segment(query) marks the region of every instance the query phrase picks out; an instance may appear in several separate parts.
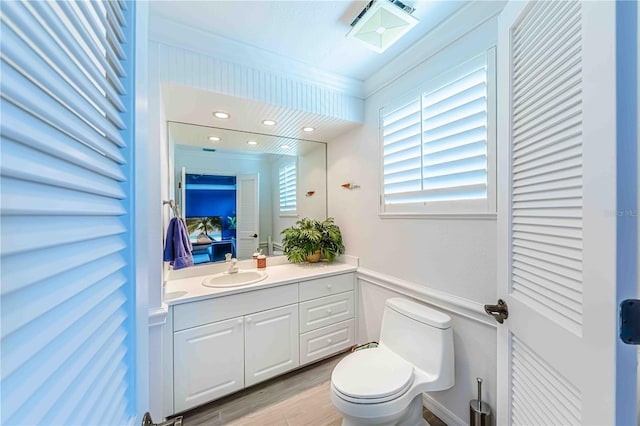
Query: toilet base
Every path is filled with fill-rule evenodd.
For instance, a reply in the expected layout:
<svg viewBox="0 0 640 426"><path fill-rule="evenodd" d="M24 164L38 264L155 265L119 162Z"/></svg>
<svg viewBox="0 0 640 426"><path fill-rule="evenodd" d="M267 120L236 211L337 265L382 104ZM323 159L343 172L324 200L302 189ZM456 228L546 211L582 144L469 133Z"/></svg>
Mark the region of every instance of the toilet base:
<svg viewBox="0 0 640 426"><path fill-rule="evenodd" d="M363 426L367 425L388 426L430 426L423 417L423 410L422 395L420 392L411 402L405 411L393 415L380 418L367 418L347 416L343 413L343 419L342 426Z"/></svg>

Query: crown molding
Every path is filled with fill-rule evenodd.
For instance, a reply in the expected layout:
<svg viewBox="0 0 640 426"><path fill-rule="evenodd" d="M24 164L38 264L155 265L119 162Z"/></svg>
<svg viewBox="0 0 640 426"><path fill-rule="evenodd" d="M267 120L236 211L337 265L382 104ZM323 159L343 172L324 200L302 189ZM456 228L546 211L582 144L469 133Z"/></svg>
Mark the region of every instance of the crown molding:
<svg viewBox="0 0 640 426"><path fill-rule="evenodd" d="M149 40L153 42L187 50L213 57L239 65L260 70L266 71L334 91L360 99L364 99L364 81L329 72L275 53L198 29L152 14L149 21Z"/></svg>

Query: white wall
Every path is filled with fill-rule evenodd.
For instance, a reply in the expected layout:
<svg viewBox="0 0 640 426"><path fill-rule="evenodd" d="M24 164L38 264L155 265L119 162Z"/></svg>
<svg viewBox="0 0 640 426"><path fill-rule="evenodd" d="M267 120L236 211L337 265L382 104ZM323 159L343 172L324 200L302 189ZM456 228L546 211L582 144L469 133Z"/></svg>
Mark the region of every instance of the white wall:
<svg viewBox="0 0 640 426"><path fill-rule="evenodd" d="M379 110L435 76L445 71L447 64L461 62L497 43L497 18L493 17L460 39L450 36L451 44L437 47L442 39L426 37L421 43L430 46L431 56L410 68L402 67L402 56L377 74L392 76L390 81L382 82L376 74L372 77L377 88L365 101L365 121L363 126L328 143L328 214L335 217L343 232L347 254L359 256L361 268L390 276L388 280L360 280L359 339L363 341L377 340L385 299L397 295L412 296L445 309L453 318L456 360L456 385L450 390L431 393L436 413L451 423L468 422L469 400L475 398L475 377L483 377L485 381L485 395L492 407L496 407L496 330L493 324L478 317L466 315L461 306L470 305L479 313L483 304L496 302L496 216L488 216L482 219L384 219L378 216L380 195L380 155L378 129ZM437 31L455 33L464 27L467 31L483 19L473 8L467 8ZM422 288L426 291L402 292L403 284L389 285L393 281ZM430 292L450 301L446 306L429 297ZM358 184L360 188L346 191L340 185L347 182ZM494 8L488 16L494 15L499 9ZM414 59L417 52L408 52Z"/></svg>
<svg viewBox="0 0 640 426"><path fill-rule="evenodd" d="M300 217L307 217L322 220L326 219L327 211L326 201L327 193L326 145L322 144L318 144L315 148L298 157L298 212ZM305 194L310 191L316 192L312 196L306 197Z"/></svg>
<svg viewBox="0 0 640 426"><path fill-rule="evenodd" d="M291 160L291 157L284 157L273 162L272 183L274 189L273 208L273 228L274 232L273 239L274 243L281 244L282 240L281 230L294 224L298 219L306 217L323 221L327 216L327 208L326 199L327 195L326 150L326 144L316 144L316 147L297 157L297 173L298 177L297 188L297 213L296 217L288 216L281 216L279 210L278 190L279 186L279 168ZM310 191L315 193L311 196L305 196Z"/></svg>

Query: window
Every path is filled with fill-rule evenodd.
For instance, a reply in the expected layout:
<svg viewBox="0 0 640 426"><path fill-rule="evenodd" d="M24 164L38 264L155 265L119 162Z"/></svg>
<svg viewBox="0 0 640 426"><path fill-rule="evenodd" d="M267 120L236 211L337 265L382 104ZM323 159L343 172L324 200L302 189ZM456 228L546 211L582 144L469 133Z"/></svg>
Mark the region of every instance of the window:
<svg viewBox="0 0 640 426"><path fill-rule="evenodd" d="M432 80L418 93L381 111L381 135L383 164L382 213L480 213L495 212L494 168L495 112L493 49L460 65Z"/></svg>
<svg viewBox="0 0 640 426"><path fill-rule="evenodd" d="M291 162L283 165L279 168L279 191L280 213L282 215L297 215L297 193L296 189L297 171L296 162Z"/></svg>

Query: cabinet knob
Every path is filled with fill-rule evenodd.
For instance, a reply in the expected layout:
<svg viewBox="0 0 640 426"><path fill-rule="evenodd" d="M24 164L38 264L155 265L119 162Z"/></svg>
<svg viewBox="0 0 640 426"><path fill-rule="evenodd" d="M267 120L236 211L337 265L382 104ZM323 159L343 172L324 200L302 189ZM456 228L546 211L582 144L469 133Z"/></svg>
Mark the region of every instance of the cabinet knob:
<svg viewBox="0 0 640 426"><path fill-rule="evenodd" d="M247 317L246 320L247 323L251 323L252 322L252 318L251 317Z"/></svg>
<svg viewBox="0 0 640 426"><path fill-rule="evenodd" d="M332 284L327 284L327 289L331 289L332 288Z"/></svg>
<svg viewBox="0 0 640 426"><path fill-rule="evenodd" d="M238 325L242 325L243 324L243 320L242 319L238 319L237 322Z"/></svg>
<svg viewBox="0 0 640 426"><path fill-rule="evenodd" d="M330 339L327 339L327 343L330 344L332 343L332 339L328 338Z"/></svg>
<svg viewBox="0 0 640 426"><path fill-rule="evenodd" d="M332 309L327 309L327 314L331 314L332 313Z"/></svg>

